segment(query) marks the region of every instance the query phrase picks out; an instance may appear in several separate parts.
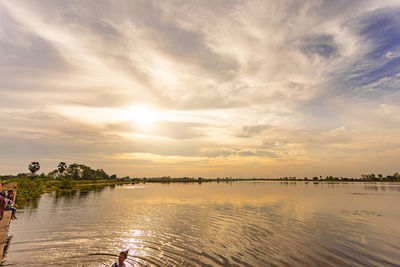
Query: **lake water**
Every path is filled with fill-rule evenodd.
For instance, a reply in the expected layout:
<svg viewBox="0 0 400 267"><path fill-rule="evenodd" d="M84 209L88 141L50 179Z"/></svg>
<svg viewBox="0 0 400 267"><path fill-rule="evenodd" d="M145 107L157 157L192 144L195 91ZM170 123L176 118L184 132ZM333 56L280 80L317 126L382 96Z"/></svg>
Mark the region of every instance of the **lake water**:
<svg viewBox="0 0 400 267"><path fill-rule="evenodd" d="M18 220L13 221L9 232L11 236L3 266L110 266L116 259L119 251L130 248L127 266L328 266L336 265L345 266L400 266L400 184L284 182L235 182L230 183L174 184L145 184L108 187L87 192L78 192L62 195L54 193L43 195L38 204L18 210Z"/></svg>

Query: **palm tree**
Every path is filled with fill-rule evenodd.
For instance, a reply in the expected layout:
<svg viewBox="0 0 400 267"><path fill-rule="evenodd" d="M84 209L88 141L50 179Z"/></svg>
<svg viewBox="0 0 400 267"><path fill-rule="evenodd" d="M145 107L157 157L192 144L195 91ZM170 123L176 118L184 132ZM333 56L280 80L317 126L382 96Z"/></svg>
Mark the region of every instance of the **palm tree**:
<svg viewBox="0 0 400 267"><path fill-rule="evenodd" d="M57 168L61 175L63 174L63 173L67 168L67 164L65 162L61 162L59 163Z"/></svg>
<svg viewBox="0 0 400 267"><path fill-rule="evenodd" d="M40 166L39 162L32 162L28 165L30 166L28 167L32 174L36 173L40 168Z"/></svg>

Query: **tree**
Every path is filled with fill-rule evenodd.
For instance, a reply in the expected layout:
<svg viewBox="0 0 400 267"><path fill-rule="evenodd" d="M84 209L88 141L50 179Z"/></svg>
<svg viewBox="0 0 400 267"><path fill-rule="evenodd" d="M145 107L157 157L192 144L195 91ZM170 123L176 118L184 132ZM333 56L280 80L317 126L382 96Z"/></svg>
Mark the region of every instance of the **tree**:
<svg viewBox="0 0 400 267"><path fill-rule="evenodd" d="M32 162L28 165L30 166L28 167L32 174L36 173L40 168L40 166L39 162Z"/></svg>
<svg viewBox="0 0 400 267"><path fill-rule="evenodd" d="M109 175L102 170L104 169L100 169L94 170L89 167L82 164L78 164L74 163L69 165L68 166L65 170L65 177L71 178L75 180L106 180L110 179Z"/></svg>
<svg viewBox="0 0 400 267"><path fill-rule="evenodd" d="M58 178L59 174L59 171L58 170L54 170L50 172L49 171L48 176L53 179L54 179Z"/></svg>
<svg viewBox="0 0 400 267"><path fill-rule="evenodd" d="M75 180L80 180L82 173L82 172L78 164L74 163L75 164L70 164L67 168L66 173L67 171L67 176L70 177Z"/></svg>
<svg viewBox="0 0 400 267"><path fill-rule="evenodd" d="M395 182L396 181L400 181L400 175L397 171L393 176Z"/></svg>
<svg viewBox="0 0 400 267"><path fill-rule="evenodd" d="M63 173L67 168L67 164L65 162L61 162L59 163L57 168L60 174L62 175Z"/></svg>

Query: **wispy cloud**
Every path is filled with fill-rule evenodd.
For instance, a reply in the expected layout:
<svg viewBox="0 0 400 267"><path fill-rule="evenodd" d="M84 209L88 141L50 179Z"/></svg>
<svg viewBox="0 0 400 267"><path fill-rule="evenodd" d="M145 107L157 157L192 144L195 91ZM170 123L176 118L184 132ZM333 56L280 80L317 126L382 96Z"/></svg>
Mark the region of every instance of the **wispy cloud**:
<svg viewBox="0 0 400 267"><path fill-rule="evenodd" d="M141 176L162 175L214 176L272 176L335 175L357 175L374 166L370 171L393 172L399 159L400 137L399 133L400 67L400 4L396 1L257 1L97 1L93 2L79 1L4 1L0 3L0 156L5 167L1 167L0 173L24 171L29 160L41 160L45 171L55 168L54 161L63 160L84 162L123 175Z"/></svg>

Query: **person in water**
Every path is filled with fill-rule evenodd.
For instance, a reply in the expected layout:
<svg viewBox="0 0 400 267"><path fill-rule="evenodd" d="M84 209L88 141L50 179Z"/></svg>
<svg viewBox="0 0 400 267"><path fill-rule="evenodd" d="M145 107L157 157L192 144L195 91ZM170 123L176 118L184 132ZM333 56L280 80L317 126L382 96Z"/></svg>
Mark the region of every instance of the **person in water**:
<svg viewBox="0 0 400 267"><path fill-rule="evenodd" d="M115 262L112 266L113 267L126 267L125 263L124 262L127 258L129 250L130 249L128 249L123 251L119 254L118 261L119 262Z"/></svg>

